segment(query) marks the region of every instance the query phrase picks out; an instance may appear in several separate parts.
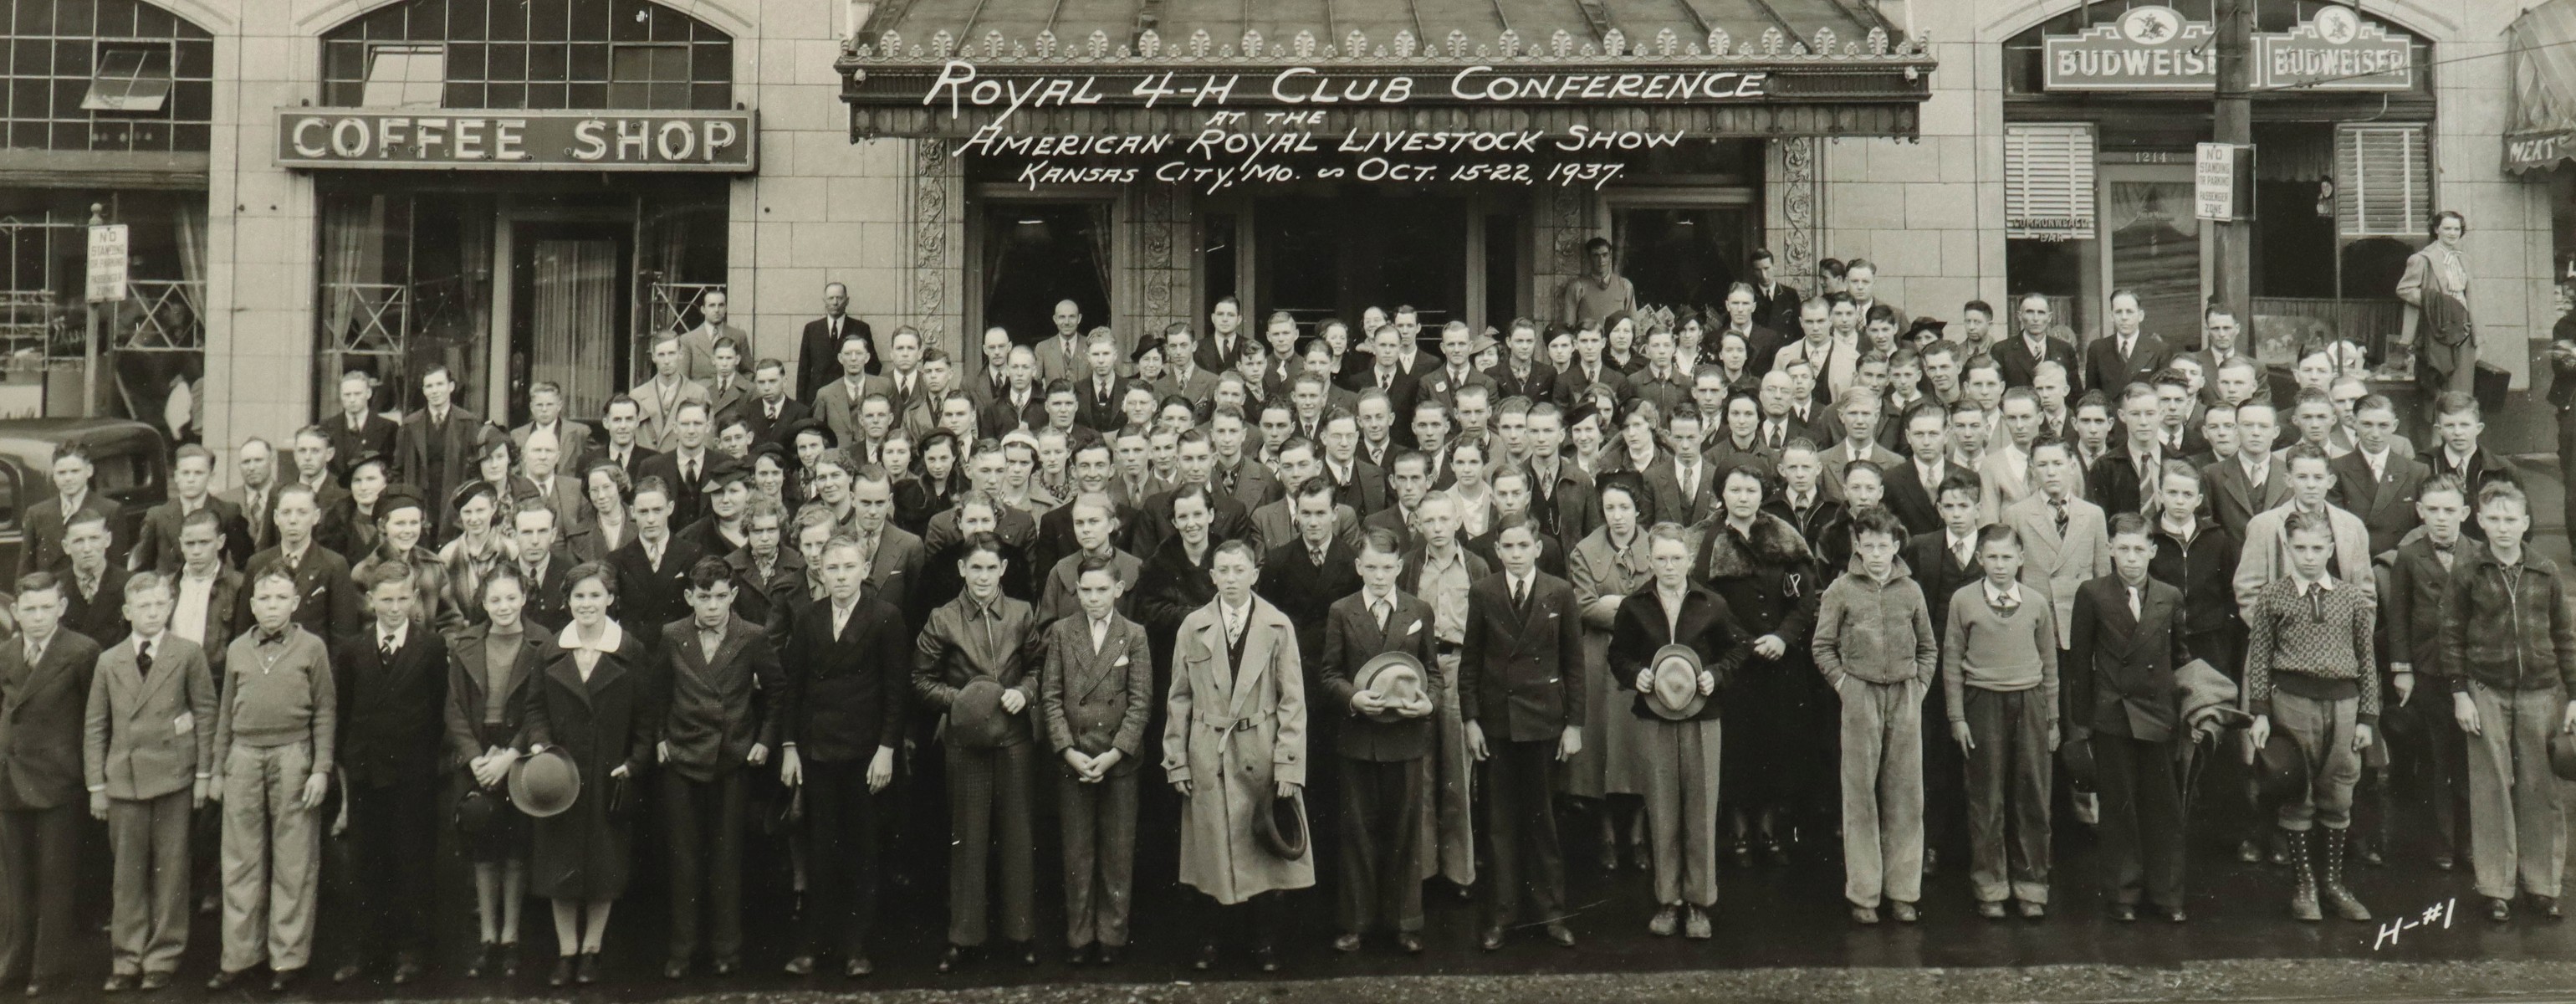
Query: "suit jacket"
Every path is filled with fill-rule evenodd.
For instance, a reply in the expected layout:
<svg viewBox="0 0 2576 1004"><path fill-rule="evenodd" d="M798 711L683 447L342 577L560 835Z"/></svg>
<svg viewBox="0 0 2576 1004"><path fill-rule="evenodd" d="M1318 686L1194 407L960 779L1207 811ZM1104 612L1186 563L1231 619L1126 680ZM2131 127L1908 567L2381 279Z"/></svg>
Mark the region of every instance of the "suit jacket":
<svg viewBox="0 0 2576 1004"><path fill-rule="evenodd" d="M1903 555L1908 567L1923 590L1936 633L1946 631L1948 607L1958 589L1982 578L1982 569L1973 556L1966 562L1959 562L1949 547L1945 527L1912 536ZM1931 687L1931 695L1939 695L1941 688Z"/></svg>
<svg viewBox="0 0 2576 1004"><path fill-rule="evenodd" d="M830 318L819 317L805 323L800 334L795 397L803 401L813 401L824 385L842 376L838 356L843 338L833 335ZM844 314L841 334L867 338L871 349L867 372L879 372L881 355L877 352L872 330L867 322Z"/></svg>
<svg viewBox="0 0 2576 1004"><path fill-rule="evenodd" d="M835 633L831 598L822 596L795 608L790 618L783 660L786 678L780 742L797 744L801 758L828 763L864 762L882 749L899 749L904 745L914 645L905 618L892 604L863 591L843 629Z"/></svg>
<svg viewBox="0 0 2576 1004"><path fill-rule="evenodd" d="M676 530L695 523L709 512L704 496L706 482L720 472L739 467L739 462L710 447L701 456L696 479L686 480L681 479L680 454L668 451L646 459L638 465L637 481L644 477L660 477L671 490L671 526Z"/></svg>
<svg viewBox="0 0 2576 1004"><path fill-rule="evenodd" d="M1559 458L1553 488L1539 484L1540 475L1532 468L1533 494L1531 513L1544 530L1559 541L1580 541L1601 525L1602 519L1598 498L1593 479L1582 472L1570 458Z"/></svg>
<svg viewBox="0 0 2576 1004"><path fill-rule="evenodd" d="M845 446L857 443L866 438L860 422L860 407L868 396L882 394L892 401L893 385L883 376L866 376L854 397L847 379L833 379L816 392L812 415L821 419L834 435L836 442ZM897 408L891 413L899 417L902 411Z"/></svg>
<svg viewBox="0 0 2576 1004"><path fill-rule="evenodd" d="M1458 685L1463 718L1481 724L1490 742L1554 741L1565 728L1580 727L1585 720L1583 625L1571 585L1561 578L1534 571L1526 615L1513 607L1506 573L1498 572L1479 580L1469 590L1469 606Z"/></svg>
<svg viewBox="0 0 2576 1004"><path fill-rule="evenodd" d="M2122 512L2146 512L2148 503L2155 499L2158 486L2142 479L2131 453L2124 446L2114 448L2098 459L2086 473L2083 497L2099 506L2106 514ZM2153 469L2160 471L2163 463L2183 456L2168 450L2157 455Z"/></svg>
<svg viewBox="0 0 2576 1004"><path fill-rule="evenodd" d="M2291 562L2287 553L2286 520L2296 507L2295 500L2254 516L2242 538L2239 564L2232 584L2241 616L2249 625L2254 621L2263 587L2274 580L2290 577ZM2327 502L2326 510L2335 548L2331 570L2341 585L2359 589L2364 597L2376 601L2377 581L2373 572L2368 530L2359 516Z"/></svg>
<svg viewBox="0 0 2576 1004"><path fill-rule="evenodd" d="M1256 509L1279 499L1284 492L1274 473L1257 459L1246 455L1230 470L1219 464L1211 469L1210 483L1219 494L1229 495L1247 510Z"/></svg>
<svg viewBox="0 0 2576 1004"><path fill-rule="evenodd" d="M2209 509L2225 530L2240 542L2245 540L2245 530L2253 515L2275 508L2289 500L2292 494L2285 464L2277 459L2270 461L2264 484L2259 490L2251 484L2239 459L2231 458L2214 462L2204 468L2204 479Z"/></svg>
<svg viewBox="0 0 2576 1004"><path fill-rule="evenodd" d="M337 554L317 545L309 545L299 565L291 570L298 589L299 603L290 619L319 638L337 637L353 631L367 619L361 598L351 580L349 563ZM244 572L232 623L237 630L255 623L249 604L252 591L250 587L269 566L283 562L282 551L274 547L254 555Z"/></svg>
<svg viewBox="0 0 2576 1004"><path fill-rule="evenodd" d="M2067 724L2075 728L2150 742L2164 742L2174 738L2181 725L2174 671L2193 658L2179 629L2183 597L2176 587L2150 578L2142 583L2139 614L2131 614L2126 585L2115 573L2083 583L2074 599L2069 651L2072 661L2061 666Z"/></svg>
<svg viewBox="0 0 2576 1004"><path fill-rule="evenodd" d="M1663 451L1648 467L1644 474L1652 500L1655 522L1669 521L1692 527L1704 521L1721 508L1719 466L1702 456L1698 458L1692 485L1684 486L1680 480L1678 458L1670 451ZM1689 500L1685 503L1686 486Z"/></svg>
<svg viewBox="0 0 2576 1004"><path fill-rule="evenodd" d="M1532 360L1527 376L1514 376L1510 361L1506 359L1483 373L1496 386L1496 402L1514 397L1523 397L1534 403L1553 400L1557 374L1544 358Z"/></svg>
<svg viewBox="0 0 2576 1004"><path fill-rule="evenodd" d="M64 629L78 632L94 640L105 639L111 644L129 634L131 629L123 613L124 589L129 574L112 562L103 569L94 592L84 597L67 559L50 569L61 583L67 606L61 620Z"/></svg>
<svg viewBox="0 0 2576 1004"><path fill-rule="evenodd" d="M704 383L711 381L716 371L712 349L719 337L730 337L740 349L739 356L745 360L757 358L757 352L748 334L741 329L730 324L716 325L702 324L680 336L679 343L687 355L686 378Z"/></svg>
<svg viewBox="0 0 2576 1004"><path fill-rule="evenodd" d="M27 507L23 519L24 541L16 575L21 576L33 571L53 569L66 558L62 545L68 522L62 499L55 495ZM85 495L79 509L85 512L94 512L106 519L111 535L110 552L120 550L114 538L118 524L117 507L94 487Z"/></svg>
<svg viewBox="0 0 2576 1004"><path fill-rule="evenodd" d="M2392 449L2385 461L2383 474L2374 478L2365 455L2357 450L2328 461L2337 481L2327 497L2330 503L2360 516L2369 531L2371 553L2377 555L2397 548L2404 535L2421 523L2414 507L2422 486L2431 476L2430 469L2421 461L2397 455Z"/></svg>
<svg viewBox="0 0 2576 1004"><path fill-rule="evenodd" d="M425 409L407 414L398 432L392 480L423 489L431 503L433 521L446 510L446 494L477 475L472 449L482 441L486 431L483 419L468 409L451 405L445 425L433 430ZM433 471L429 460L431 436L441 438L441 464ZM274 499L276 490L288 475L281 475L281 481L272 487L270 497ZM272 545L273 539L257 542L262 548Z"/></svg>
<svg viewBox="0 0 2576 1004"><path fill-rule="evenodd" d="M780 399L778 419L771 420L763 403L756 395L743 400L737 410L753 437L755 445L762 442L776 442L792 448L793 444L784 439L786 431L814 414L813 409L803 400L791 397Z"/></svg>
<svg viewBox="0 0 2576 1004"><path fill-rule="evenodd" d="M2034 494L2005 509L2004 522L2018 530L2024 543L2025 559L2019 580L2046 588L2052 600L2061 649L2071 644L2075 596L2082 584L2112 572L2105 511L2099 506L2076 498L2068 500L2069 527L2062 536L2057 529L2054 510L2045 494Z"/></svg>
<svg viewBox="0 0 2576 1004"><path fill-rule="evenodd" d="M1389 437L1398 444L1412 445L1411 418L1416 407L1425 394L1424 383L1408 372L1397 372L1385 390L1391 404L1394 423ZM1370 366L1342 376L1343 386L1356 394L1379 386L1377 368ZM1257 421L1257 415L1248 414L1247 421Z"/></svg>
<svg viewBox="0 0 2576 1004"><path fill-rule="evenodd" d="M983 403L979 410L978 423L981 436L997 439L1013 431L1026 427L1032 434L1046 426L1045 395L1041 389L1032 387L1026 405L1014 408L1006 392Z"/></svg>
<svg viewBox="0 0 2576 1004"><path fill-rule="evenodd" d="M446 639L417 620L407 625L403 646L388 660L378 646L378 626L372 621L358 630L343 636L333 645L332 662L337 709L336 760L349 784L370 787L429 781L438 775L446 742L447 683L450 670Z"/></svg>
<svg viewBox="0 0 2576 1004"><path fill-rule="evenodd" d="M2021 333L2017 331L2003 334L1990 353L1997 363L2000 374L2008 387L2032 385L2036 364L2045 361L2057 361L2066 369L2070 382L2079 381L2083 375L2074 346L2062 339L2051 337L2047 339L2044 355L2034 356ZM2088 387L2078 383L2070 387L2070 394L2080 394Z"/></svg>
<svg viewBox="0 0 2576 1004"><path fill-rule="evenodd" d="M1038 367L1038 379L1041 384L1051 383L1057 379L1066 379L1078 384L1090 378L1087 350L1087 339L1077 339L1068 351L1063 339L1056 335L1050 335L1037 343L1034 350ZM1207 346L1203 341L1194 354L1199 358L1201 368L1215 369L1205 361ZM1224 368L1231 368L1231 363L1227 363Z"/></svg>
<svg viewBox="0 0 2576 1004"><path fill-rule="evenodd" d="M595 439L590 425L567 416L559 418L553 430L558 444L558 457L555 468L558 474L577 474L586 469L587 462L593 450L605 442L604 438ZM509 433L519 456L523 458L529 438L535 430L533 423L512 428Z"/></svg>
<svg viewBox="0 0 2576 1004"><path fill-rule="evenodd" d="M350 429L345 413L332 415L320 423L326 431L335 454L330 465L334 476L345 482L351 472L360 461L370 456L392 459L396 450L399 424L371 410L365 416L359 429Z"/></svg>
<svg viewBox="0 0 2576 1004"><path fill-rule="evenodd" d="M1421 378L1422 400L1440 400L1444 405L1454 409L1458 393L1465 386L1482 386L1486 388L1493 403L1499 403L1503 396L1499 392L1499 384L1493 377L1483 372L1471 369L1463 380L1456 377L1445 365L1431 371Z"/></svg>
<svg viewBox="0 0 2576 1004"><path fill-rule="evenodd" d="M1327 545L1325 562L1319 567L1303 539L1293 539L1267 552L1255 591L1288 616L1294 627L1309 669L1309 684L1321 684L1312 674L1323 652L1326 614L1336 600L1360 591L1361 583L1356 570L1357 547L1346 536L1338 536Z"/></svg>
<svg viewBox="0 0 2576 1004"><path fill-rule="evenodd" d="M1251 516L1253 540L1259 553L1267 554L1276 549L1299 541L1300 536L1288 498L1255 509ZM1349 506L1336 503L1336 541L1348 544L1356 541L1360 522L1357 512Z"/></svg>
<svg viewBox="0 0 2576 1004"><path fill-rule="evenodd" d="M146 510L133 548L128 554L127 568L134 570L151 570L167 574L174 572L182 566L184 558L178 546L178 537L184 515L180 512L181 502L175 498ZM216 511L226 542L239 541L246 545L249 531L238 505L210 495L202 505ZM232 548L226 547L224 552L230 556Z"/></svg>
<svg viewBox="0 0 2576 1004"><path fill-rule="evenodd" d="M227 534L224 551L225 557L232 567L245 570L251 556L276 544L276 530L270 516L279 483L273 482L267 491L265 500L255 508L250 505L250 492L239 486L213 493L215 498L228 504L240 515L239 532Z"/></svg>
<svg viewBox="0 0 2576 1004"><path fill-rule="evenodd" d="M1150 383L1158 398L1178 396L1194 402L1211 400L1219 380L1218 372L1196 365L1194 353L1193 367L1185 380L1176 372L1167 367L1164 376ZM1034 396L1042 405L1043 393Z"/></svg>
<svg viewBox="0 0 2576 1004"><path fill-rule="evenodd" d="M1419 597L1396 590L1386 624L1382 629L1358 589L1329 603L1321 632L1320 676L1323 700L1317 703L1318 716L1335 719L1336 751L1343 758L1366 762L1397 762L1420 759L1431 753L1437 715L1381 723L1357 712L1351 706L1359 670L1382 653L1399 652L1413 656L1423 668L1422 689L1434 696L1453 687L1436 679L1442 672L1436 656L1433 608Z"/></svg>
<svg viewBox="0 0 2576 1004"><path fill-rule="evenodd" d="M1114 435L1127 424L1120 405L1124 395L1124 383L1113 378L1106 398L1100 394L1098 383L1088 378L1075 386L1078 405L1076 422L1107 437Z"/></svg>
<svg viewBox="0 0 2576 1004"><path fill-rule="evenodd" d="M1584 392L1593 381L1585 377L1582 364L1578 358L1565 370L1559 373L1551 396L1562 407L1571 407L1573 403L1585 400ZM1615 401L1622 404L1633 396L1633 389L1627 376L1619 371L1605 355L1597 380L1611 387ZM1398 424L1401 429L1409 424L1400 419Z"/></svg>
<svg viewBox="0 0 2576 1004"><path fill-rule="evenodd" d="M1917 535L1941 530L1943 526L1934 494L1940 486L1923 484L1916 464L1906 462L1887 469L1884 485L1883 505L1899 517L1909 533ZM1943 473L1959 469L1957 465L1944 460Z"/></svg>
<svg viewBox="0 0 2576 1004"><path fill-rule="evenodd" d="M490 669L485 646L491 627L488 623L470 626L449 639L443 719L448 767L463 768L487 749L482 735L486 701L490 686ZM505 734L515 736L523 723L525 696L529 691L529 683L545 671L548 628L533 621L523 621L525 629L502 701L502 728Z"/></svg>
<svg viewBox="0 0 2576 1004"><path fill-rule="evenodd" d="M651 378L637 384L627 392L639 408L638 443L660 452L670 452L678 447L677 433L674 424L678 407L692 401L708 404L711 418L714 410L707 385L694 379L683 378L672 396L671 413L666 413L662 404L658 378Z"/></svg>
<svg viewBox="0 0 2576 1004"><path fill-rule="evenodd" d="M1843 440L1824 450L1819 457L1823 470L1822 481L1833 498L1847 499L1843 478L1849 465L1856 460L1871 460L1882 468L1882 488L1893 477L1898 466L1911 466L1907 460L1882 443L1873 441L1864 448L1859 447L1847 435Z"/></svg>
<svg viewBox="0 0 2576 1004"><path fill-rule="evenodd" d="M2418 678L2430 694L2448 689L2440 678L2462 673L2441 660L2441 632L2453 572L2443 566L2428 535L2419 535L2382 558L2389 570L2389 589L2381 598L2381 621L2387 633L2387 650L2391 663L2406 664L2412 671L2432 678ZM2463 539L2455 543L2455 565L2465 563L2476 543Z"/></svg>
<svg viewBox="0 0 2576 1004"><path fill-rule="evenodd" d="M2116 334L2105 333L2083 350L2083 370L2080 387L2102 389L2108 395L2115 395L2132 382L2148 382L2167 365L2176 354L2172 346L2156 333L2142 331L2135 337L2130 355L2124 360L2119 354Z"/></svg>
<svg viewBox="0 0 2576 1004"><path fill-rule="evenodd" d="M0 642L0 810L42 810L85 803L84 753L87 704L101 650L93 640L67 629L57 630L34 665L28 662L23 636ZM209 720L198 727L212 729Z"/></svg>
<svg viewBox="0 0 2576 1004"><path fill-rule="evenodd" d="M86 784L116 800L141 801L189 790L197 776L212 773L217 694L201 647L164 631L149 673L139 667L134 639L129 636L101 655L88 691L84 731Z"/></svg>
<svg viewBox="0 0 2576 1004"><path fill-rule="evenodd" d="M708 395L711 441L713 429L719 424L724 416L737 411L753 400L754 386L749 375L736 373L730 380L710 379L706 381Z"/></svg>
<svg viewBox="0 0 2576 1004"><path fill-rule="evenodd" d="M690 569L703 554L685 535L669 534L659 568L652 566L639 534L608 555L605 561L618 575L618 590L614 612L621 624L662 625L690 614L685 596ZM651 644L659 644L661 632L656 630Z"/></svg>
<svg viewBox="0 0 2576 1004"><path fill-rule="evenodd" d="M666 756L663 763L670 770L689 780L705 782L743 766L751 745L777 746L781 729L772 704L754 699L757 691L776 693L785 684L778 654L760 624L743 617L729 617L713 659L706 657L693 614L663 625L660 710L651 727Z"/></svg>
<svg viewBox="0 0 2576 1004"><path fill-rule="evenodd" d="M1173 501L1179 489L1170 489L1148 496L1137 509L1120 511L1118 515L1125 540L1120 546L1132 553L1146 556L1175 534L1172 524ZM1253 537L1252 509L1235 497L1223 494L1211 494L1213 509L1210 531L1212 540L1217 542ZM1051 511L1041 536L1054 554L1070 554L1075 547L1071 532L1069 502L1060 518Z"/></svg>
<svg viewBox="0 0 2576 1004"><path fill-rule="evenodd" d="M1039 702L1048 747L1060 761L1062 752L1073 748L1095 758L1115 748L1122 757L1110 770L1112 777L1133 775L1143 761L1147 722L1156 702L1154 666L1149 642L1144 627L1122 615L1113 613L1103 643L1096 649L1092 646L1090 618L1078 611L1057 621L1047 629Z"/></svg>
<svg viewBox="0 0 2576 1004"><path fill-rule="evenodd" d="M1363 517L1384 509L1390 504L1392 497L1385 470L1355 455L1351 463L1351 473L1347 481L1337 478L1329 463L1324 464L1322 476L1334 480L1337 487L1335 499L1338 504L1349 507Z"/></svg>

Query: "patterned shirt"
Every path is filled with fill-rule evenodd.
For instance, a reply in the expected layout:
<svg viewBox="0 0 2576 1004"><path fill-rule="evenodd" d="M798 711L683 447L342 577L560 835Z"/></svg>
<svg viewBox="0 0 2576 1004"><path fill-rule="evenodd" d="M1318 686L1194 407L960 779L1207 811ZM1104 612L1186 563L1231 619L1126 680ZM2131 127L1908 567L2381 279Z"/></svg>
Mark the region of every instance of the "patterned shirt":
<svg viewBox="0 0 2576 1004"><path fill-rule="evenodd" d="M2319 699L2359 698L2358 721L2367 724L2375 723L2380 711L2378 676L2373 645L2375 611L2372 597L2329 576L2316 583L2302 583L2295 575L2269 581L2259 592L2246 654L2245 682L2253 714L2267 715L2276 688Z"/></svg>

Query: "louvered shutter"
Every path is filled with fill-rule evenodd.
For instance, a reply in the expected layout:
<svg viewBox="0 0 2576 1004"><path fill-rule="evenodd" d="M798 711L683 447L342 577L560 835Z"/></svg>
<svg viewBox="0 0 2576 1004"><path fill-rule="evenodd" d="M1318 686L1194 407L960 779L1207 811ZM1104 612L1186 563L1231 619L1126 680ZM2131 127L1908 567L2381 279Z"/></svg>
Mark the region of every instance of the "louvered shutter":
<svg viewBox="0 0 2576 1004"><path fill-rule="evenodd" d="M2089 239L2095 235L2095 143L2092 125L2084 123L2027 123L2007 126L2005 160L2007 238L2050 240Z"/></svg>
<svg viewBox="0 0 2576 1004"><path fill-rule="evenodd" d="M2337 217L2339 234L2344 237L2392 236L2419 237L2427 232L2431 210L2430 175L2426 128L2421 123L2339 127L2336 135Z"/></svg>

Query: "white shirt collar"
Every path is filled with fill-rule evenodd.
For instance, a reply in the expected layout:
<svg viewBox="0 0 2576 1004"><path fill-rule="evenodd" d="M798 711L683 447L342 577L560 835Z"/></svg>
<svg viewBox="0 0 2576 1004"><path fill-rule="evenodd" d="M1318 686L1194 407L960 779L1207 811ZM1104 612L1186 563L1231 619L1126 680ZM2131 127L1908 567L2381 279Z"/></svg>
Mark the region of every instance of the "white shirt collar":
<svg viewBox="0 0 2576 1004"><path fill-rule="evenodd" d="M382 623L378 621L373 632L381 649L390 641L391 647L399 650L407 641L409 621L405 620L397 623L391 632L386 631Z"/></svg>
<svg viewBox="0 0 2576 1004"><path fill-rule="evenodd" d="M2001 591L1996 589L1989 578L1980 580L1987 599L1991 602L2000 602L2016 605L2022 603L2022 592L2017 580Z"/></svg>
<svg viewBox="0 0 2576 1004"><path fill-rule="evenodd" d="M604 629L597 640L586 642L580 638L578 623L568 624L558 635L558 645L568 650L586 649L605 654L615 653L622 646L624 639L624 631L617 621L611 619L604 622Z"/></svg>

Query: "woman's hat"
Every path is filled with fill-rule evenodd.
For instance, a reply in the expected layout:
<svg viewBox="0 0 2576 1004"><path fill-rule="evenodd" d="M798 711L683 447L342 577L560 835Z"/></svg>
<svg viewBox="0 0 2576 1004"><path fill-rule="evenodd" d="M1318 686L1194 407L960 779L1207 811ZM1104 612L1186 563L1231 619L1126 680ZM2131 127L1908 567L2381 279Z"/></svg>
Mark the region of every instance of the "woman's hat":
<svg viewBox="0 0 2576 1004"><path fill-rule="evenodd" d="M1275 797L1269 800L1264 810L1255 812L1253 821L1256 838L1263 848L1281 859L1294 861L1305 857L1308 847L1308 831L1301 797Z"/></svg>
<svg viewBox="0 0 2576 1004"><path fill-rule="evenodd" d="M543 818L559 814L571 807L579 797L581 786L580 770L570 754L556 746L522 758L512 764L507 781L511 802L530 817Z"/></svg>
<svg viewBox="0 0 2576 1004"><path fill-rule="evenodd" d="M839 444L837 437L828 424L819 419L809 417L792 423L777 432L776 438L779 442L790 444L791 450L796 437L808 431L816 432L821 438L826 449L836 448Z"/></svg>
<svg viewBox="0 0 2576 1004"><path fill-rule="evenodd" d="M1391 705L1409 705L1423 698L1425 673L1421 663L1410 653L1392 651L1373 657L1358 670L1353 682L1361 689L1376 695ZM1392 723L1405 719L1393 707L1367 713L1363 716L1380 723Z"/></svg>
<svg viewBox="0 0 2576 1004"><path fill-rule="evenodd" d="M1698 652L1687 645L1669 644L1658 650L1649 662L1650 684L1645 703L1657 715L1668 720L1685 720L1693 718L1704 709L1707 697L1698 690L1702 664Z"/></svg>
<svg viewBox="0 0 2576 1004"><path fill-rule="evenodd" d="M1925 334L1937 339L1945 336L1947 322L1938 319L1926 317L1916 317L1900 338L1905 341L1912 341Z"/></svg>

